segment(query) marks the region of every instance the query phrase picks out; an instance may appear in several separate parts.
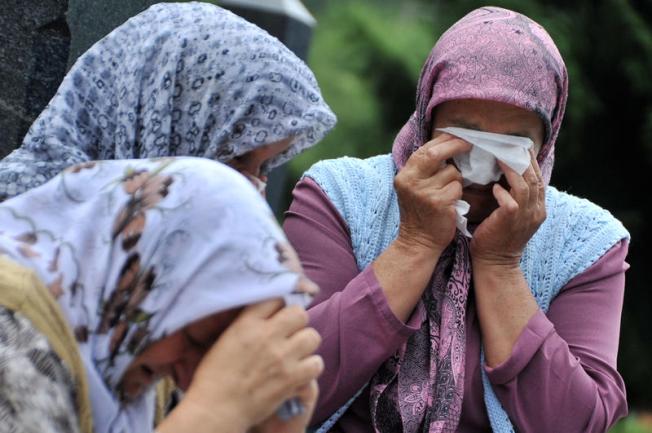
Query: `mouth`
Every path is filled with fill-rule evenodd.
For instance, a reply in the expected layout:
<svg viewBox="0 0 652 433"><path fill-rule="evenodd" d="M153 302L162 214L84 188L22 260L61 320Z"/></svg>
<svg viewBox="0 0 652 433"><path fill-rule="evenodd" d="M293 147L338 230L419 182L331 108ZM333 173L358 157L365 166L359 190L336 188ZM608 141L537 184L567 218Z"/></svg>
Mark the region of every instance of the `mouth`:
<svg viewBox="0 0 652 433"><path fill-rule="evenodd" d="M485 194L492 191L493 187L493 185L497 182L492 182L486 185L472 184L468 186L464 187L464 192L468 192L478 194L480 193Z"/></svg>

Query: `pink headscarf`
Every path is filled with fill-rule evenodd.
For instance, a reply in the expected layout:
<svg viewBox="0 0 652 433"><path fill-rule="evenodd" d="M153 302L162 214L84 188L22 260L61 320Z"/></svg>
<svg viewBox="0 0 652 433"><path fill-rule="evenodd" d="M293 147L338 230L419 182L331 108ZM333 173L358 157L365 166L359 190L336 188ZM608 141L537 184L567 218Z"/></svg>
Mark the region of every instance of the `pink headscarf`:
<svg viewBox="0 0 652 433"><path fill-rule="evenodd" d="M554 146L565 110L568 88L566 67L553 41L542 27L523 15L498 7L485 7L473 11L454 24L438 41L424 65L418 85L416 110L396 138L393 147L393 158L399 170L415 150L431 139L434 107L443 102L460 99L475 99L495 101L513 105L538 113L545 126L545 139L537 158L547 184L550 180L554 159ZM472 279L468 241L459 233L437 263L430 288L425 291L422 299L427 309L427 317L420 329L395 356L384 363L371 381L370 401L372 421L376 432L455 432L459 422L463 398L466 333L465 327L466 305Z"/></svg>
<svg viewBox="0 0 652 433"><path fill-rule="evenodd" d="M463 99L476 99L494 101L515 105L538 114L544 123L546 131L545 141L537 157L545 180L549 182L554 160L554 146L564 114L568 92L568 77L566 67L556 45L543 27L525 16L506 9L494 7L484 7L473 11L457 22L443 34L431 52L422 70L417 91L416 110L397 136L393 145L393 157L398 167L402 167L416 149L431 139L432 129L432 110L444 101Z"/></svg>

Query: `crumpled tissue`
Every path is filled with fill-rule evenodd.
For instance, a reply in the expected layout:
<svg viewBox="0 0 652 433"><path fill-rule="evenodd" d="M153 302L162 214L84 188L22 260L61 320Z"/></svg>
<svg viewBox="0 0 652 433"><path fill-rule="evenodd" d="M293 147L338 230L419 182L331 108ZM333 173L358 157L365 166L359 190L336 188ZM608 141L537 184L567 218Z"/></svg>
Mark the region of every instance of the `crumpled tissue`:
<svg viewBox="0 0 652 433"><path fill-rule="evenodd" d="M472 145L471 151L455 156L453 159L463 178L463 186L474 184L485 185L499 180L503 173L496 160L499 160L521 175L526 171L530 164L530 157L529 150L534 144L530 138L504 134L500 134L457 127L448 127L446 128L437 128L437 130L460 138L468 142ZM472 237L467 227L468 220L465 216L470 209L469 203L459 199L455 206L457 214L457 227L465 236Z"/></svg>

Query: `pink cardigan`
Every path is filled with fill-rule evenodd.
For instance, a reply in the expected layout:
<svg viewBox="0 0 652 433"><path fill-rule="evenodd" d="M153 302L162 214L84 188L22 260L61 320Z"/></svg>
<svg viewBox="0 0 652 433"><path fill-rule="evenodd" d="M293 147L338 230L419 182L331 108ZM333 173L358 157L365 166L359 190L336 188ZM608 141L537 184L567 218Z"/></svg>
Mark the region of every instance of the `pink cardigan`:
<svg viewBox="0 0 652 433"><path fill-rule="evenodd" d="M604 432L615 420L628 414L624 383L616 368L618 346L628 244L624 241L615 246L588 269L568 283L553 302L547 314L540 311L533 316L519 338L509 359L500 366L486 371L499 399L517 428L525 432ZM319 380L320 396L313 420L314 425L326 419L372 377L381 364L395 352L418 328L423 316L423 306L419 304L406 324L394 317L371 267L359 272L353 253L347 224L317 184L307 177L298 183L293 193L295 199L286 215L284 228L289 239L298 252L307 275L321 287L321 292L309 310L311 325L321 333L323 342L318 352L325 360L326 370ZM491 432L483 398L480 358L481 336L473 299L468 304L465 382L463 405L458 432ZM332 431L351 433L372 433L367 392L358 398Z"/></svg>

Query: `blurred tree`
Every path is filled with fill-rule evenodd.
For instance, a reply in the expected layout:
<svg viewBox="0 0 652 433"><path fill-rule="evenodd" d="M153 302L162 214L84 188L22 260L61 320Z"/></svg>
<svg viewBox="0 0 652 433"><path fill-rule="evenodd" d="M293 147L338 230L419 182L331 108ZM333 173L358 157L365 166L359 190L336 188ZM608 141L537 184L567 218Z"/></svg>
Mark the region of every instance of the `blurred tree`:
<svg viewBox="0 0 652 433"><path fill-rule="evenodd" d="M570 80L570 95L565 119L557 145L557 158L552 183L561 189L589 199L611 210L630 230L632 238L628 260L632 267L628 274L619 362L619 367L627 383L631 408L652 408L652 309L652 276L645 268L652 260L652 252L646 248L652 241L652 201L646 186L652 166L652 3L648 0L493 0L493 4L522 12L542 24L555 40L567 64ZM364 157L389 151L395 134L413 111L416 83L421 66L432 46L443 31L469 11L487 3L481 0L371 0L367 1L323 0L305 0L305 4L315 12L319 21L310 59L325 96L339 117L339 125L322 143L291 163L295 179L316 160L344 155Z"/></svg>

